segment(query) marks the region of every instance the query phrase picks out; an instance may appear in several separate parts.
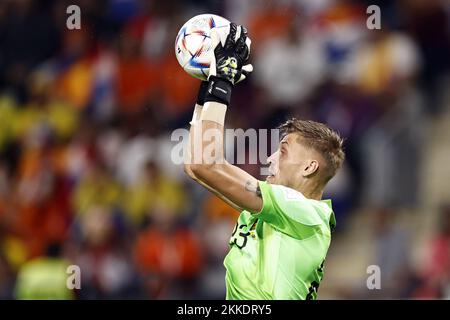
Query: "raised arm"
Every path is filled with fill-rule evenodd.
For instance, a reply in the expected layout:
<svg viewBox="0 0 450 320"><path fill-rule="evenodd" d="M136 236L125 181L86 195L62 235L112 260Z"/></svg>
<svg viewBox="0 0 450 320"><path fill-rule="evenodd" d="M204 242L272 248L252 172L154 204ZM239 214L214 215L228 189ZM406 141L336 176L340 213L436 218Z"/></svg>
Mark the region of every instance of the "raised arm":
<svg viewBox="0 0 450 320"><path fill-rule="evenodd" d="M184 170L187 175L195 181L200 184L213 193L233 208L238 211L242 211L242 208L238 206L230 200L203 181L194 174L191 167L193 163L192 155L194 147L193 143L194 139L194 134L195 128L198 128L200 126L199 119L202 111L204 95L203 96L204 90L206 93L206 88L203 88L207 82L203 82L200 89L199 94L199 98L194 111L193 118L190 124L190 129L189 136L188 147L186 151L184 162Z"/></svg>
<svg viewBox="0 0 450 320"><path fill-rule="evenodd" d="M241 169L227 162L224 157L224 123L227 107L230 103L231 93L234 84L246 78L244 73L252 71L251 65L243 66L248 60L250 42L247 38L247 31L243 28L239 39L235 40L237 28L235 24L231 24L229 34L223 47L221 41L217 41L210 69L210 74L203 108L196 108L197 114L194 114L194 123L191 127L190 136L190 165L185 167L186 173L204 185L210 190L236 207L256 212L262 208L262 201L258 189L258 183L256 179Z"/></svg>
<svg viewBox="0 0 450 320"><path fill-rule="evenodd" d="M258 212L262 207L262 200L258 191L258 182L255 178L243 170L227 162L224 157L224 133L223 120L220 119L210 120L215 118L217 112L223 114L223 119L225 116L226 105L216 102L207 102L204 107L199 125L194 131L193 151L194 163L190 168L195 177L210 187L213 191L218 193L227 199L239 208L248 210L252 212ZM197 154L200 159L197 164L196 158ZM203 135L202 139L197 138L199 135Z"/></svg>

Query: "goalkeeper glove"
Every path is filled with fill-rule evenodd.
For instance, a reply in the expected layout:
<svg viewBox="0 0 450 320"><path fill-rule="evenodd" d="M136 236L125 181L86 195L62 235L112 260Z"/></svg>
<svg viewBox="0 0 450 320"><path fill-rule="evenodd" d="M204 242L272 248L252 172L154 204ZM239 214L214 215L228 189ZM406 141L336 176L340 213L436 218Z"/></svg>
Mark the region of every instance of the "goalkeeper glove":
<svg viewBox="0 0 450 320"><path fill-rule="evenodd" d="M229 105L231 97L231 91L233 86L237 83L245 79L246 77L253 69L252 64L246 64L249 60L251 40L247 36L247 28L231 23L229 32L224 44L220 41L220 34L216 29L211 32L212 41L215 48L211 60L208 81L208 88L205 97L205 102L210 101L215 101ZM240 36L236 41L236 34L239 27L240 29Z"/></svg>

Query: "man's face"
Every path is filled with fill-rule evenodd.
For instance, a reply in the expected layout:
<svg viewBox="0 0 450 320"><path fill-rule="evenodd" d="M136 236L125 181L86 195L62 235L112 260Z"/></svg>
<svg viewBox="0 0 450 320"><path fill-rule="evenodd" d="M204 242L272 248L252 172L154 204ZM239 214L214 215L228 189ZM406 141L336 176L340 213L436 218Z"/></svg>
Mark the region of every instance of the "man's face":
<svg viewBox="0 0 450 320"><path fill-rule="evenodd" d="M280 142L278 150L269 157L267 161L270 164L269 169L269 175L266 179L267 182L274 184L279 184L291 187L297 185L296 181L302 177L302 173L307 165L312 155L311 150L303 145L300 141L301 140L299 135L295 133L289 133Z"/></svg>

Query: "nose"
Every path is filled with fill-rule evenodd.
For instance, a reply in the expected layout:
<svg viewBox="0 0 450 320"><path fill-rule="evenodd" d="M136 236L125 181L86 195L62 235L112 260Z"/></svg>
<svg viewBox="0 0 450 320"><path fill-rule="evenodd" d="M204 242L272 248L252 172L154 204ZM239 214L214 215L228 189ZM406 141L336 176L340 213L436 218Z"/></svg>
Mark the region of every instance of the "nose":
<svg viewBox="0 0 450 320"><path fill-rule="evenodd" d="M275 162L276 160L276 156L277 158L278 151L274 152L271 156L268 157L267 162L269 165Z"/></svg>

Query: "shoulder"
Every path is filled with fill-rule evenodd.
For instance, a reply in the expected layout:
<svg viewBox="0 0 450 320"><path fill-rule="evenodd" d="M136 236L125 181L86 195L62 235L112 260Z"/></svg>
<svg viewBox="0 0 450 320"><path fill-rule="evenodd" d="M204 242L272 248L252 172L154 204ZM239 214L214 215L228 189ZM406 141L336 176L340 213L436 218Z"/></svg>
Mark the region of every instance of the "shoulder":
<svg viewBox="0 0 450 320"><path fill-rule="evenodd" d="M324 212L331 211L331 208L324 202L306 198L302 193L294 189L281 185L271 184L264 182L266 185L261 187L261 189L267 188L271 193L271 199L274 203L274 208L280 211L296 221L305 225L319 225L323 224L327 214L323 214Z"/></svg>

